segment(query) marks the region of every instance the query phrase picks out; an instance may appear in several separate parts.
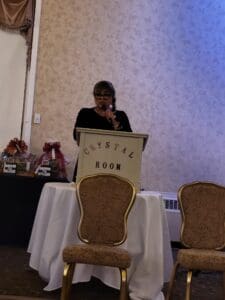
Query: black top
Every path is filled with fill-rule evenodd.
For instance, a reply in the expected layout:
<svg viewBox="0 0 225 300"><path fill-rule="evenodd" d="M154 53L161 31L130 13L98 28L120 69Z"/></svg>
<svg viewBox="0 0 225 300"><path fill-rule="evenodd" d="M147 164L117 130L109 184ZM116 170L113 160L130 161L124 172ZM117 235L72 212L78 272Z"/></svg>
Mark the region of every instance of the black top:
<svg viewBox="0 0 225 300"><path fill-rule="evenodd" d="M74 129L73 134L75 141L76 139L76 129L77 127L86 128L96 129L109 130L115 130L112 123L107 120L106 118L101 116L97 113L95 111L94 107L92 108L82 108L79 112L76 120ZM130 125L129 120L125 112L116 110L114 113L116 115L116 119L120 124L119 128L116 130L121 131L132 132L131 126Z"/></svg>

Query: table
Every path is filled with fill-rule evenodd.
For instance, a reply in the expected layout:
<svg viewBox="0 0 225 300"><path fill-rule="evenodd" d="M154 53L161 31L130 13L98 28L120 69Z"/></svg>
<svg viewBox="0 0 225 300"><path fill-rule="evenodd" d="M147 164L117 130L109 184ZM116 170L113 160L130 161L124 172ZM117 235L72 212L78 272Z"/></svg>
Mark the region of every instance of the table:
<svg viewBox="0 0 225 300"><path fill-rule="evenodd" d="M168 226L162 197L159 193L151 192L142 192L137 194L136 200L128 219L128 238L122 246L130 251L132 258L132 262L131 266L128 270L129 294L132 300L160 300L165 299L161 290L164 282L169 280L169 276L173 263ZM31 253L29 263L32 268L38 271L40 276L49 283L43 290L50 291L61 287L63 270L62 251L66 245L79 242L76 229L78 224L80 214L73 184L69 183L47 183L43 188L36 215L28 248L28 252ZM78 264L73 279L73 283L89 281L93 275L98 278L108 285L115 288L119 288L120 279L118 270L113 268Z"/></svg>
<svg viewBox="0 0 225 300"><path fill-rule="evenodd" d="M23 246L27 247L29 241L34 220L38 203L43 186L46 182L55 181L68 181L65 179L58 179L50 177L35 177L21 176L6 174L0 174L0 185L1 189L0 206L0 245L16 245Z"/></svg>

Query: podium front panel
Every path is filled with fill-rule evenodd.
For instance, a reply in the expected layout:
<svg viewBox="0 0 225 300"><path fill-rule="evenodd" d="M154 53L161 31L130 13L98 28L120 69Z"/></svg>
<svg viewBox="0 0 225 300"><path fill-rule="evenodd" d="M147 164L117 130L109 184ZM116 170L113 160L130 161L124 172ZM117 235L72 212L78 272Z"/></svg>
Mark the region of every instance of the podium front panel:
<svg viewBox="0 0 225 300"><path fill-rule="evenodd" d="M133 182L137 190L140 191L140 181L141 159L143 147L143 137L144 136L130 133L122 134L115 134L115 132L109 131L98 130L96 131L89 130L80 133L80 147L78 163L78 167L76 180L78 181L83 176L101 173L109 173L118 175L126 178Z"/></svg>

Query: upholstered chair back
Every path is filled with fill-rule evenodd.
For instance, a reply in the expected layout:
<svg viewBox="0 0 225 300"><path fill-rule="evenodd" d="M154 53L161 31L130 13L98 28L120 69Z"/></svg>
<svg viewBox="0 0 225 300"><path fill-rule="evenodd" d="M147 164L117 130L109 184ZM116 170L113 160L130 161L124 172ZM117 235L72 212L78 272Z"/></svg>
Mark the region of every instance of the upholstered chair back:
<svg viewBox="0 0 225 300"><path fill-rule="evenodd" d="M190 248L207 249L221 249L225 247L225 187L209 182L192 182L194 183L183 185L178 192L178 198L181 210L182 217L181 236L181 242L186 246Z"/></svg>
<svg viewBox="0 0 225 300"><path fill-rule="evenodd" d="M128 214L135 200L135 189L132 183L130 183L127 179L111 174L99 174L85 177L80 180L77 185L77 197L80 205L81 217L78 229L78 233L79 237L83 242L90 243L110 245L119 245L125 241L127 233L127 225L126 225Z"/></svg>

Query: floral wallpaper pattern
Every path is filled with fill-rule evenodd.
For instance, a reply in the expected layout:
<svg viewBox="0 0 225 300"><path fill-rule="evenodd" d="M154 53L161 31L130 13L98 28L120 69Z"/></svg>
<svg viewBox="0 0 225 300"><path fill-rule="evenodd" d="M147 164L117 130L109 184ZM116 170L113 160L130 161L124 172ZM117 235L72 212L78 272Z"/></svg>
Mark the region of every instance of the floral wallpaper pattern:
<svg viewBox="0 0 225 300"><path fill-rule="evenodd" d="M41 124L33 124L31 142L33 152L40 153L45 140L56 139L61 142L63 152L71 162L68 166L68 172L71 176L78 149L72 137L72 132L76 115L81 107L93 105L92 88L96 81L104 79L112 81L117 91L117 107L128 114L134 132L149 133L148 145L143 153L142 176L143 189L165 192L175 192L181 184L195 180L212 180L225 185L225 166L224 162L225 136L225 110L224 106L225 68L225 5L222 1L178 0L65 0L43 0L39 44L34 112L41 113Z"/></svg>

